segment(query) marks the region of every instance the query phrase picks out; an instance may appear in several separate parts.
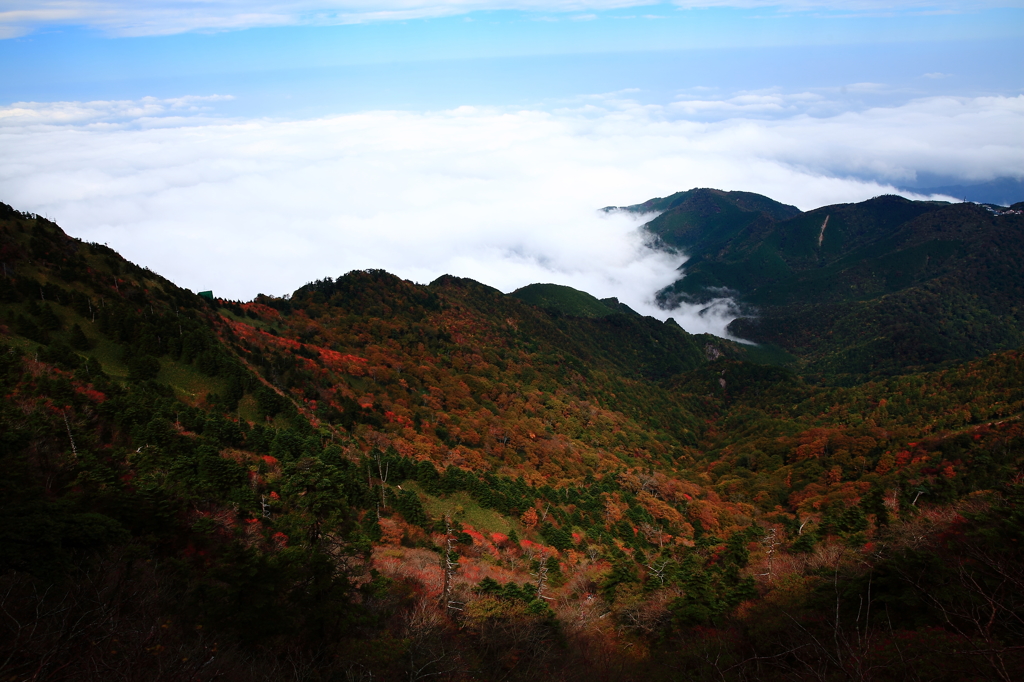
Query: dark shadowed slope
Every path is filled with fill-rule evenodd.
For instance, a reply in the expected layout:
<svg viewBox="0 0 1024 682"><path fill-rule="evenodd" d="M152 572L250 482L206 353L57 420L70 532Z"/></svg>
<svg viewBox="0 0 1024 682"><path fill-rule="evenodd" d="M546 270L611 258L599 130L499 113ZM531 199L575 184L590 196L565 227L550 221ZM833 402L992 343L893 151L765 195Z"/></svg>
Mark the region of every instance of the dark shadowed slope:
<svg viewBox="0 0 1024 682"><path fill-rule="evenodd" d="M685 277L659 293L659 301L668 308L681 301L696 303L731 294L748 312L729 327L739 337L779 346L799 357L806 370L835 376L901 372L911 367L931 366L1022 345L1024 338L1020 304L1024 299L1024 279L1016 265L1024 258L1023 221L1020 215L996 214L981 205L916 202L894 196L881 196L861 203L829 206L776 221L768 211L753 213L722 205L733 194L693 189L679 205L650 222L649 229L670 246L682 246L691 257L684 266ZM678 215L672 212L689 204L691 208ZM666 205L667 200L653 200L652 205Z"/></svg>

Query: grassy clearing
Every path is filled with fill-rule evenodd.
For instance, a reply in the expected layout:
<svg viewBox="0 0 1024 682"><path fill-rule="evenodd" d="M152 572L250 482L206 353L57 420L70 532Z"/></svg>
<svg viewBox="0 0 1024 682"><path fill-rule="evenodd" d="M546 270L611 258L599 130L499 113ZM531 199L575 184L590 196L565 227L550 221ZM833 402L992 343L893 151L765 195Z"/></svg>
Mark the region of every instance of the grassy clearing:
<svg viewBox="0 0 1024 682"><path fill-rule="evenodd" d="M217 313L224 317L234 321L244 323L256 328L267 331L273 328L272 324L259 318L251 318L247 316L242 316L238 315L226 308L221 307L217 309Z"/></svg>
<svg viewBox="0 0 1024 682"><path fill-rule="evenodd" d="M87 351L77 353L81 356L95 358L109 376L117 380L125 380L128 374L127 367L121 358L122 354L121 346L103 336L90 319L79 315L69 307L51 302L46 302L61 321L63 330L50 333L51 342L68 339L69 330L77 323L94 346ZM11 334L8 342L26 351L34 352L42 345L17 335ZM2 310L4 318L11 320L19 313L25 313L24 306L4 306Z"/></svg>
<svg viewBox="0 0 1024 682"><path fill-rule="evenodd" d="M94 358L101 364L103 371L112 378L123 381L127 379L128 369L122 358L123 351L122 346L104 336L90 319L79 315L69 307L55 306L54 310L61 317L65 331L59 335L65 338L73 325L78 324L92 343L92 348L79 354Z"/></svg>
<svg viewBox="0 0 1024 682"><path fill-rule="evenodd" d="M171 386L189 402L196 402L202 400L210 392L222 392L224 387L222 380L204 375L191 365L186 365L161 358L161 368L157 381Z"/></svg>
<svg viewBox="0 0 1024 682"><path fill-rule="evenodd" d="M246 394L239 402L238 410L238 414L241 419L253 423L260 423L264 420L258 408L256 398L250 394Z"/></svg>
<svg viewBox="0 0 1024 682"><path fill-rule="evenodd" d="M40 345L33 341L15 334L0 334L0 344L11 347L29 354L36 353Z"/></svg>
<svg viewBox="0 0 1024 682"><path fill-rule="evenodd" d="M51 308L62 321L63 331L51 333L51 341L66 340L73 325L78 324L92 343L92 349L77 353L83 357L91 357L98 361L106 374L116 381L126 382L129 372L127 365L123 360L123 347L101 334L91 319L81 316L68 307L51 303ZM172 386L182 397L191 402L201 400L208 392L223 390L223 381L204 376L193 367L172 361L166 358L160 358L161 370L157 378L159 382ZM4 342L28 353L35 353L41 345L14 333L2 336ZM19 307L3 306L4 318L12 318L23 310Z"/></svg>
<svg viewBox="0 0 1024 682"><path fill-rule="evenodd" d="M87 333L94 342L93 348L89 350L85 354L96 359L101 365L104 372L114 379L125 380L128 375L128 367L121 359L122 351L121 347L115 343L101 336Z"/></svg>
<svg viewBox="0 0 1024 682"><path fill-rule="evenodd" d="M271 426L276 429L293 428L295 425L290 419L283 414L277 414L272 421Z"/></svg>
<svg viewBox="0 0 1024 682"><path fill-rule="evenodd" d="M454 522L465 522L482 532L498 532L507 534L514 529L521 535L521 530L516 522L505 517L493 510L483 508L466 492L462 491L443 497L437 497L424 493L415 481L406 481L402 483L403 489L412 489L421 495L421 499L425 497L423 504L429 516L434 519L439 519L449 514Z"/></svg>

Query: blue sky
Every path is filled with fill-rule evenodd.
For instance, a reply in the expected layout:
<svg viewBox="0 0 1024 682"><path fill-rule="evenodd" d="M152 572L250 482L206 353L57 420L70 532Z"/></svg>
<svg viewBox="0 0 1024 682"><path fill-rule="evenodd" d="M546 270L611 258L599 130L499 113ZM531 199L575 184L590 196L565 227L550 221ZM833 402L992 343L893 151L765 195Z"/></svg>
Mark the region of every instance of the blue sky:
<svg viewBox="0 0 1024 682"><path fill-rule="evenodd" d="M468 12L409 20L372 20L340 25L286 25L229 30L216 27L232 20L235 3L124 3L124 7L154 5L170 18L154 27L144 12L121 10L121 22L110 27L108 14L97 12L62 21L6 22L8 32L25 34L0 42L0 58L7 66L0 77L3 100L132 99L222 93L236 96L230 114L283 115L383 107L427 108L471 104L535 105L575 96L637 88L637 98L662 102L692 87L715 87L723 90L825 87L872 81L900 89L903 97L931 94L1013 94L1022 86L1020 38L1024 36L1024 2L1015 7L985 7L983 3L910 4L909 8L892 10L881 3L836 3L694 8L654 4L603 10L580 4L580 11L540 12L511 9ZM144 31L189 29L167 35L132 35ZM197 6L205 8L205 16L189 12ZM285 14L279 21L302 21Z"/></svg>
<svg viewBox="0 0 1024 682"><path fill-rule="evenodd" d="M1024 175L1024 1L714 0L660 4L610 0L572 2L237 0L0 0L0 201L51 216L74 235L110 245L194 290L211 288L235 298L290 291L310 279L378 266L422 282L449 271L509 290L532 281L558 281L603 295L616 295L650 313L650 293L676 276L684 257L650 253L627 218L599 218L596 207L632 203L698 185L757 191L802 208L863 199L926 179L965 183ZM722 321L674 310L692 328L720 329Z"/></svg>

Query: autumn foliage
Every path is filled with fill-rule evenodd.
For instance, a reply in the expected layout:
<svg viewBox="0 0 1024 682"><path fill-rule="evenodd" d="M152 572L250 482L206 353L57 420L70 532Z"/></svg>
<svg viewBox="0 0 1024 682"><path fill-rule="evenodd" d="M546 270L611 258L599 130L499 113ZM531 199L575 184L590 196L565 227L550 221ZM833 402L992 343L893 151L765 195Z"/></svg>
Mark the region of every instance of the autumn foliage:
<svg viewBox="0 0 1024 682"><path fill-rule="evenodd" d="M288 298L206 302L99 246L72 241L49 222L13 213L0 220L10 276L0 282L2 504L7 521L0 537L4 623L0 678L101 679L104 670L133 671L137 679L644 679L788 679L1018 679L1022 673L1020 516L1024 397L1024 355L1010 350L925 372L916 370L847 385L755 363L736 344L621 311L602 318L577 318L536 308L475 282L447 276L425 287L374 270L306 284Z"/></svg>

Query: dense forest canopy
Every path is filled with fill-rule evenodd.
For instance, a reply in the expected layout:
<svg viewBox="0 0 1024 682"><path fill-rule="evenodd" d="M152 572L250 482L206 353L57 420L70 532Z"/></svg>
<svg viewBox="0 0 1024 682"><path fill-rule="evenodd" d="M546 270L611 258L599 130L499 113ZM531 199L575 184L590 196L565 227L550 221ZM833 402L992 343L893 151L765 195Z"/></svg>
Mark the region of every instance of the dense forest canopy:
<svg viewBox="0 0 1024 682"><path fill-rule="evenodd" d="M659 214L646 226L662 247L687 251L686 276L660 296L689 302L728 289L746 309L734 332L763 343L754 347L683 329L567 287L535 284L508 295L472 280L446 276L422 286L376 269L317 279L284 298L261 295L248 302L201 298L103 246L75 240L50 221L0 204L0 509L0 678L12 680L773 680L1010 680L1024 678L1024 454L1020 247L1024 219L1017 213L888 197L805 212L750 193L693 190L625 209Z"/></svg>
<svg viewBox="0 0 1024 682"><path fill-rule="evenodd" d="M729 294L745 311L729 328L734 335L786 350L802 373L823 375L850 383L905 372L908 368L929 369L1024 345L1021 303L1024 299L1024 282L1018 265L1024 258L1021 206L1006 208L976 204L911 201L899 196L881 196L861 203L827 206L804 213L755 194L696 189L622 209L638 213L661 211L646 227L655 244L687 254L684 276L657 296L667 307L679 302L701 303Z"/></svg>

